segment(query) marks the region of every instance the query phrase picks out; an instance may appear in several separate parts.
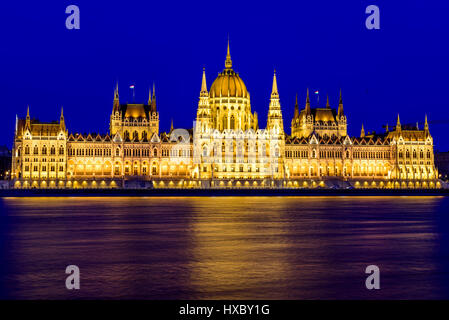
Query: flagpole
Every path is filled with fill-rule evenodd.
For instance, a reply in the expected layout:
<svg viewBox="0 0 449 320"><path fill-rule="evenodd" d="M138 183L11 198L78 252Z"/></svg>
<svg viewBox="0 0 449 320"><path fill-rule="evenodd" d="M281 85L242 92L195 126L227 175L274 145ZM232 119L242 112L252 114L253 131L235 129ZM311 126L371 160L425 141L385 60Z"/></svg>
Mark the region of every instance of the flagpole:
<svg viewBox="0 0 449 320"><path fill-rule="evenodd" d="M130 84L130 89L132 89L132 91L133 101L131 102L135 103L135 86L133 83L131 86Z"/></svg>

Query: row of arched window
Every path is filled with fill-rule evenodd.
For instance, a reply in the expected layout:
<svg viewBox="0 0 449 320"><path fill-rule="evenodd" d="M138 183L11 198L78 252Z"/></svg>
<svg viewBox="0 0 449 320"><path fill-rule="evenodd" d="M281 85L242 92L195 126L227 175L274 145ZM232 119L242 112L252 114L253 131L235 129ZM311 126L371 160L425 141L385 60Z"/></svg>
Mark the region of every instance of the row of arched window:
<svg viewBox="0 0 449 320"><path fill-rule="evenodd" d="M353 153L355 159L389 159L392 157L391 156L390 152L386 151L357 151Z"/></svg>
<svg viewBox="0 0 449 320"><path fill-rule="evenodd" d="M71 156L111 156L111 149L109 148L69 148L68 151L68 155Z"/></svg>
<svg viewBox="0 0 449 320"><path fill-rule="evenodd" d="M132 132L132 136L129 131L125 131L123 137L125 141L131 141L131 136L133 141L148 140L148 133L147 131L143 131L139 138L139 133L136 131ZM142 139L139 139L140 138Z"/></svg>
<svg viewBox="0 0 449 320"><path fill-rule="evenodd" d="M40 151L39 148L36 144L33 148L33 150L32 154L35 155L56 155L56 148L55 146L51 146L49 150L46 145L43 145ZM30 155L31 153L31 149L29 145L26 145L24 150L24 154L26 155ZM60 146L58 151L58 155L64 155L64 147ZM22 155L21 154L20 148L18 151L18 156Z"/></svg>
<svg viewBox="0 0 449 320"><path fill-rule="evenodd" d="M414 149L411 153L410 150L406 150L404 154L404 150L400 150L398 155L400 159L403 159L405 154L405 158L408 159L412 159L410 158L417 159L418 157L418 152L415 150ZM424 159L425 158L424 155L426 154L426 158L429 159L431 159L431 153L428 149L426 153L422 150L420 150L419 153L419 157L420 159Z"/></svg>

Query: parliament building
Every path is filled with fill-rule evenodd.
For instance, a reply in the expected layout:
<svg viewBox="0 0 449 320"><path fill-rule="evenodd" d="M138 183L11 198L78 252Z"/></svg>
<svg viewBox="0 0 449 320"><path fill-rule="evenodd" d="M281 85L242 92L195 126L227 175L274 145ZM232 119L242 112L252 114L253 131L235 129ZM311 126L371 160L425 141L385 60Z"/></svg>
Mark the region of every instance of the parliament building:
<svg viewBox="0 0 449 320"><path fill-rule="evenodd" d="M347 133L348 118L345 114L341 92L337 108L331 107L328 99L325 107L311 107L308 90L304 106L299 107L297 98L293 118L290 122L290 135L285 130L276 77L274 73L266 127L261 129L257 113L251 110L251 97L241 77L234 71L228 43L225 67L208 89L204 69L196 118L192 129L176 129L172 126L169 133L159 131L159 118L154 87L146 104L120 104L118 85L114 93L109 132L105 134L75 134L68 131L62 109L58 122L43 123L31 117L29 107L26 117L16 120L12 164L12 183L15 188L276 188L441 188L434 162L433 142L426 117L424 127L401 125L399 115L394 127L386 127L383 133L365 133L363 126L359 137L350 137Z"/></svg>

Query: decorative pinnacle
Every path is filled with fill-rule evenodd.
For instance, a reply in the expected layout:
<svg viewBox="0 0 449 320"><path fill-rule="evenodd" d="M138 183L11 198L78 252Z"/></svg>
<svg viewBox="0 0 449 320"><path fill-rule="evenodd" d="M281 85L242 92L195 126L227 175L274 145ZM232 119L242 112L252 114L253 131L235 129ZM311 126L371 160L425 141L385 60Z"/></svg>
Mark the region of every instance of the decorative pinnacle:
<svg viewBox="0 0 449 320"><path fill-rule="evenodd" d="M276 76L276 70L274 69L273 83L272 88L272 94L274 94L278 95L277 81Z"/></svg>
<svg viewBox="0 0 449 320"><path fill-rule="evenodd" d="M202 83L201 90L202 93L207 93L207 85L206 78L205 67L203 67Z"/></svg>

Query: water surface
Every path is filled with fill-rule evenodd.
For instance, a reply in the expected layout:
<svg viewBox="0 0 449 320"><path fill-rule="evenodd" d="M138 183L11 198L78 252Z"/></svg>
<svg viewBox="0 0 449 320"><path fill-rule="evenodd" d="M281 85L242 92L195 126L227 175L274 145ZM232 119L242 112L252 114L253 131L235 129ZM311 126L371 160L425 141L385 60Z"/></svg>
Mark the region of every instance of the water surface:
<svg viewBox="0 0 449 320"><path fill-rule="evenodd" d="M449 198L441 197L175 197L160 198L142 197L79 198L75 197L44 198L0 198L0 298L15 299L71 299L75 298L140 299L389 299L432 299L449 298ZM74 264L81 269L81 290L71 292L65 288L65 267ZM365 267L372 264L379 266L381 273L381 289L369 291L365 287Z"/></svg>

